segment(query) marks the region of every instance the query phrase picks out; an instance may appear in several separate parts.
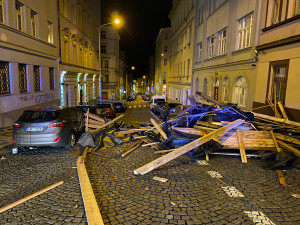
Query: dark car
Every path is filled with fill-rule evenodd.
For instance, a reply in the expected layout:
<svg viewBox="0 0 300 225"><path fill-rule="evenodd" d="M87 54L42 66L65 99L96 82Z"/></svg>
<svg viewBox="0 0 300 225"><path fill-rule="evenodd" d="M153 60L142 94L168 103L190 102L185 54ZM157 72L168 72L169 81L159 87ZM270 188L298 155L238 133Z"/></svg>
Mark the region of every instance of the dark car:
<svg viewBox="0 0 300 225"><path fill-rule="evenodd" d="M113 107L116 111L117 112L125 112L126 111L126 107L124 106L122 102L112 102Z"/></svg>
<svg viewBox="0 0 300 225"><path fill-rule="evenodd" d="M153 113L157 115L160 115L160 112L163 107L165 103L165 101L157 101L157 103L153 108Z"/></svg>
<svg viewBox="0 0 300 225"><path fill-rule="evenodd" d="M165 103L162 108L160 112L160 116L163 120L167 120L170 114L175 112L175 107L179 105L183 105L180 103Z"/></svg>
<svg viewBox="0 0 300 225"><path fill-rule="evenodd" d="M97 106L103 110L104 112L104 116L110 118L115 118L116 116L116 110L113 108L112 103L106 102L104 103L97 103Z"/></svg>
<svg viewBox="0 0 300 225"><path fill-rule="evenodd" d="M175 108L173 113L170 113L170 118L173 118L177 116L187 109L188 107L189 109L190 105L177 105Z"/></svg>
<svg viewBox="0 0 300 225"><path fill-rule="evenodd" d="M104 117L105 112L98 106L96 105L80 105L75 107L80 110L84 113L86 113L89 108L89 112L96 115L100 117Z"/></svg>
<svg viewBox="0 0 300 225"><path fill-rule="evenodd" d="M127 101L134 101L133 97L129 96L128 98L127 96Z"/></svg>
<svg viewBox="0 0 300 225"><path fill-rule="evenodd" d="M65 149L71 149L76 143L77 138L84 130L84 113L74 107L50 107L48 108L42 108L27 110L24 111L17 121L13 124L13 139L14 147L20 150L27 150L27 148L31 147L35 148L40 147L65 147Z"/></svg>

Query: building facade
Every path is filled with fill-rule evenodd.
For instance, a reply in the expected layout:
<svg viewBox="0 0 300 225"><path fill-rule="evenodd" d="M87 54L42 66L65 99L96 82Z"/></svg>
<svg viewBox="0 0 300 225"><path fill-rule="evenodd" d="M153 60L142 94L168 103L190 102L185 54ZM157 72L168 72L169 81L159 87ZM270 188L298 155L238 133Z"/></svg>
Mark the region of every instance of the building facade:
<svg viewBox="0 0 300 225"><path fill-rule="evenodd" d="M267 1L261 1L261 20L259 26L259 42L256 48L258 53L257 76L254 103L254 108L260 108L254 111L268 114L274 116L276 107L276 112L280 112L278 102L282 104L286 112L288 119L296 121L300 121L300 99L299 90L300 78L299 74L300 68L300 28L299 24L300 20L300 0L269 0ZM274 110L270 107L265 107L270 102L275 105Z"/></svg>
<svg viewBox="0 0 300 225"><path fill-rule="evenodd" d="M188 104L188 96L191 91L192 83L192 73L193 57L194 41L193 41L195 26L194 27L195 6L195 0L173 0L172 7L169 17L171 21L170 60L170 73L168 76L168 98L174 101L175 100L184 104Z"/></svg>
<svg viewBox="0 0 300 225"><path fill-rule="evenodd" d="M251 109L254 97L254 93L256 81L256 59L255 46L257 42L258 31L257 27L258 19L257 15L258 1L254 0L199 0L196 5L195 24L194 69L193 70L194 74L193 79L193 95L197 92L201 92L221 102L228 103L226 102L237 103L239 107Z"/></svg>
<svg viewBox="0 0 300 225"><path fill-rule="evenodd" d="M46 0L35 1L25 0L16 1L14 0L0 0L0 92L0 127L4 127L11 126L17 119L25 109L36 107L51 105L59 105L60 94L59 73L58 65L59 57L58 20L57 13L58 5L56 1L51 2Z"/></svg>
<svg viewBox="0 0 300 225"><path fill-rule="evenodd" d="M72 106L84 104L93 104L99 97L99 63L97 50L99 45L99 36L100 16L98 12L100 11L100 1L94 0L59 0L59 20L60 56L60 63L59 67L61 96L61 106Z"/></svg>
<svg viewBox="0 0 300 225"><path fill-rule="evenodd" d="M150 96L155 95L154 85L155 75L155 54L153 54L153 55L149 57L149 73L148 71L149 79L148 78L149 85L149 94Z"/></svg>
<svg viewBox="0 0 300 225"><path fill-rule="evenodd" d="M119 83L120 79L119 44L120 37L116 29L112 26L103 26L101 29L101 52L102 88L102 100L109 100L113 101L115 100L119 100L120 96L120 88Z"/></svg>

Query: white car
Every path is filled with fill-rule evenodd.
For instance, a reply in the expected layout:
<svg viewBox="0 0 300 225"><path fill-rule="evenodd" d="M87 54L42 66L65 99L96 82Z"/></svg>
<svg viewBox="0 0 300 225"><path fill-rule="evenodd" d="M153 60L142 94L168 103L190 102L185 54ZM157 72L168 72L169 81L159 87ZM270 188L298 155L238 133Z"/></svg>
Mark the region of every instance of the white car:
<svg viewBox="0 0 300 225"><path fill-rule="evenodd" d="M152 112L155 105L156 105L158 101L166 102L166 96L152 96L151 100L150 101L149 108Z"/></svg>

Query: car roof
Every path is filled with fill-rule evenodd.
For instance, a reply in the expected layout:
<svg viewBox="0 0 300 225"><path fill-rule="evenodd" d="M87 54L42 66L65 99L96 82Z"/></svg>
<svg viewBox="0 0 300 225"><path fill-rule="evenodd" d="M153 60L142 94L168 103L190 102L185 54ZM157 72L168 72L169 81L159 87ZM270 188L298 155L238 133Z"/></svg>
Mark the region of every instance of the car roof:
<svg viewBox="0 0 300 225"><path fill-rule="evenodd" d="M67 108L71 108L72 107L67 107L57 106L51 106L47 107L38 107L25 110L23 111L59 111ZM73 106L72 109L73 108L74 108Z"/></svg>

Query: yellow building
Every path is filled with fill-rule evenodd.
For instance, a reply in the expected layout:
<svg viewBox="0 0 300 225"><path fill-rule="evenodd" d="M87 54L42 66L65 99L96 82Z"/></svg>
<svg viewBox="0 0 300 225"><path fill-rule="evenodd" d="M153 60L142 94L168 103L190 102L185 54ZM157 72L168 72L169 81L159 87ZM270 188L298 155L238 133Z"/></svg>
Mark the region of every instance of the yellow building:
<svg viewBox="0 0 300 225"><path fill-rule="evenodd" d="M256 79L256 63L255 46L257 43L258 30L257 29L257 6L257 0L201 0L196 3L195 26L194 64L193 73L194 71L193 81L193 94L199 91L221 102L228 102L237 103L240 107L249 109L252 108Z"/></svg>
<svg viewBox="0 0 300 225"><path fill-rule="evenodd" d="M54 105L59 105L59 90L60 90L58 65L59 55L58 25L57 6L56 1L42 0L37 1L27 0L0 0L0 128L4 127L11 126L17 119L25 109L41 106Z"/></svg>
<svg viewBox="0 0 300 225"><path fill-rule="evenodd" d="M300 20L300 0L270 0L268 1L261 1L261 21L259 25L259 29L260 33L258 46L256 48L258 52L257 77L254 101L254 108L262 107L268 104L268 100L276 104L280 101L284 107L288 117L291 120L300 121L300 93L299 89L300 79L300 28L299 24ZM265 107L255 111L269 114L274 116L274 111L269 107ZM277 111L280 109L276 106Z"/></svg>
<svg viewBox="0 0 300 225"><path fill-rule="evenodd" d="M171 28L161 28L157 38L156 40L155 61L155 66L154 85L155 95L167 95L167 88L168 78L170 75L170 61L169 63L170 55L170 49L169 44L170 42Z"/></svg>
<svg viewBox="0 0 300 225"><path fill-rule="evenodd" d="M171 23L171 35L170 46L171 50L170 55L170 73L168 77L168 98L174 101L176 100L184 104L188 104L188 95L191 93L192 79L193 51L194 47L194 27L195 4L196 0L173 0L171 13L170 11L169 16Z"/></svg>

